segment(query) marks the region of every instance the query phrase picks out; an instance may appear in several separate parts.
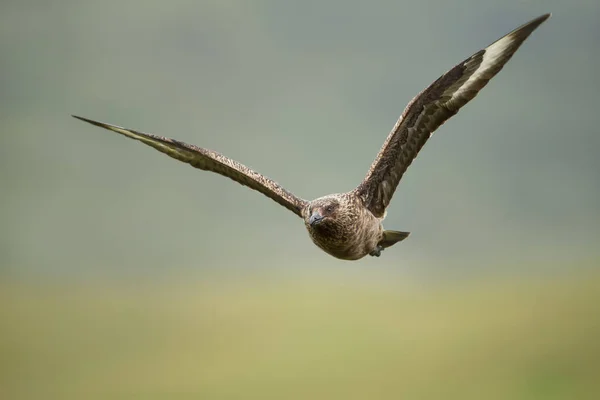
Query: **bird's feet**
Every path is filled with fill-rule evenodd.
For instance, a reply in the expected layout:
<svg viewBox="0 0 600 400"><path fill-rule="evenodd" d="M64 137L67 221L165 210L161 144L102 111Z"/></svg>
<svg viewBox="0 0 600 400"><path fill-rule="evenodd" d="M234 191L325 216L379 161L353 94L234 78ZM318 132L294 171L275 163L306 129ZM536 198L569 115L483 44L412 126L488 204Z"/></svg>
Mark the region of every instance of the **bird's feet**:
<svg viewBox="0 0 600 400"><path fill-rule="evenodd" d="M369 253L370 256L379 257L384 249L381 245L378 245L374 250Z"/></svg>

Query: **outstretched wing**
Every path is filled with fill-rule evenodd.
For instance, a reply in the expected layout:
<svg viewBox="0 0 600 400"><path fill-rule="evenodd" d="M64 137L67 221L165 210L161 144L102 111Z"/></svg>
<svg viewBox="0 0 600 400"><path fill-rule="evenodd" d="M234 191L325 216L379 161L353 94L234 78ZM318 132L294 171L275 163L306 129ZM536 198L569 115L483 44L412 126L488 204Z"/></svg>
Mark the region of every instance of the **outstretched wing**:
<svg viewBox="0 0 600 400"><path fill-rule="evenodd" d="M425 143L437 128L459 111L459 109L476 96L479 91L499 72L525 40L538 26L552 15L545 14L525 24L504 36L486 48L481 50L457 65L443 75L410 102L388 136L364 180L355 191L361 198L368 209L377 217L382 217L402 176Z"/></svg>
<svg viewBox="0 0 600 400"><path fill-rule="evenodd" d="M97 126L113 131L146 144L171 157L197 168L218 173L259 192L272 199L302 218L301 211L307 201L297 197L283 188L276 182L258 173L243 165L216 152L168 138L140 132L104 123L73 115L73 117Z"/></svg>

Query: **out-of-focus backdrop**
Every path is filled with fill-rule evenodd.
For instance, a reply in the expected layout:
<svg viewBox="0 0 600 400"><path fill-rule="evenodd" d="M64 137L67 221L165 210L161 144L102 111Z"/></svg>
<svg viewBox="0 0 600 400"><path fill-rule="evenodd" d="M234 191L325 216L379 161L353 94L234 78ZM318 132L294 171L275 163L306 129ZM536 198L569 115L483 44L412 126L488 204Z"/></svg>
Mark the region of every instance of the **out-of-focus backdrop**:
<svg viewBox="0 0 600 400"><path fill-rule="evenodd" d="M0 399L81 398L325 399L404 398L546 399L597 398L600 392L600 316L596 310L600 300L600 136L597 129L600 58L600 2L593 0L472 1L221 1L8 1L0 4L0 183ZM261 195L217 175L195 170L135 142L70 118L74 114L175 138L221 152L271 177L304 199L351 189L360 182L386 136L408 101L447 69L519 25L545 12L554 12L483 92L435 134L403 179L388 212L386 228L412 231L411 237L378 257L352 263L335 260L312 245L299 218Z"/></svg>

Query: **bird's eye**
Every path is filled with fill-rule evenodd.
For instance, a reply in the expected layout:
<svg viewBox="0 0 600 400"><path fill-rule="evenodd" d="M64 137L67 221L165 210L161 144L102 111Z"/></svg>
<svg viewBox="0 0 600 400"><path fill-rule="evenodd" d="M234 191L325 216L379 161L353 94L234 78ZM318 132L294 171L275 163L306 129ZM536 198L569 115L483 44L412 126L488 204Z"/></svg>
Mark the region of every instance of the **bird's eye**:
<svg viewBox="0 0 600 400"><path fill-rule="evenodd" d="M328 205L329 206L326 206L325 210L327 210L325 211L329 213L333 212L333 207L332 205Z"/></svg>

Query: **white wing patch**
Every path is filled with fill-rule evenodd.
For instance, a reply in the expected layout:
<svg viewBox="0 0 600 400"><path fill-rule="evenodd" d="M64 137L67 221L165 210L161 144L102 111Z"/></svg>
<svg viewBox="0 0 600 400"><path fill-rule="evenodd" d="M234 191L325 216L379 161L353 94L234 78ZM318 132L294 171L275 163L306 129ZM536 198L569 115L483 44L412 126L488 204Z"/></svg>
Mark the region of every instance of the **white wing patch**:
<svg viewBox="0 0 600 400"><path fill-rule="evenodd" d="M512 34L505 36L486 48L480 65L474 73L469 78L451 97L451 101L462 96L464 92L471 90L474 83L479 81L488 71L498 65L497 59L502 56L505 52L515 40Z"/></svg>

